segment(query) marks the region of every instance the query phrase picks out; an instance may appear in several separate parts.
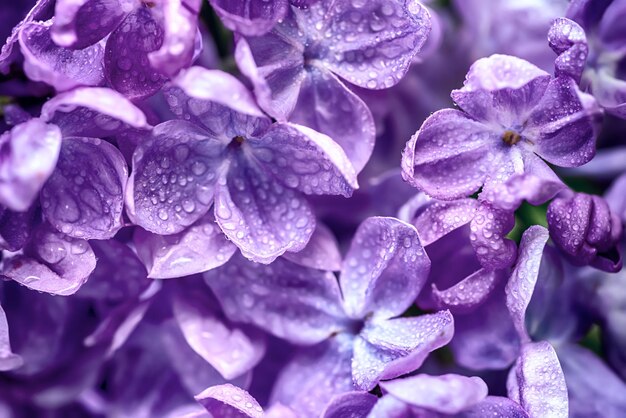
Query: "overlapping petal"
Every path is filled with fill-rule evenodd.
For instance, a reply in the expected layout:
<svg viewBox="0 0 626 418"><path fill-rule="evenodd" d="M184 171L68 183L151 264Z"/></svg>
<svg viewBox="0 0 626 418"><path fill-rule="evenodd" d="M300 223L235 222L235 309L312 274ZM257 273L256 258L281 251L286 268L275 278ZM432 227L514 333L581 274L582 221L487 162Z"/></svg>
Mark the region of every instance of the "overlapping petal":
<svg viewBox="0 0 626 418"><path fill-rule="evenodd" d="M366 416L373 407L377 400L375 396L368 393L360 392L347 392L347 393L335 396L327 406L322 415L322 418L342 418L349 417Z"/></svg>
<svg viewBox="0 0 626 418"><path fill-rule="evenodd" d="M311 238L304 249L296 253L290 252L286 252L283 257L292 262L307 267L329 271L337 271L341 270L342 258L337 242L331 231L323 224L318 222Z"/></svg>
<svg viewBox="0 0 626 418"><path fill-rule="evenodd" d="M215 386L209 388L194 397L210 413L213 418L261 418L263 415L263 410L255 399L245 391L237 387L230 384Z"/></svg>
<svg viewBox="0 0 626 418"><path fill-rule="evenodd" d="M482 268L467 277L448 289L440 290L433 283L433 298L437 302L439 309L448 309L455 313L460 312L467 312L475 309L487 300L499 281L503 278L503 274L502 270L489 270Z"/></svg>
<svg viewBox="0 0 626 418"><path fill-rule="evenodd" d="M287 12L289 3L288 0L272 0L268 1L250 0L210 0L211 5L220 17L225 26L234 31L247 36L257 36L262 35L270 31Z"/></svg>

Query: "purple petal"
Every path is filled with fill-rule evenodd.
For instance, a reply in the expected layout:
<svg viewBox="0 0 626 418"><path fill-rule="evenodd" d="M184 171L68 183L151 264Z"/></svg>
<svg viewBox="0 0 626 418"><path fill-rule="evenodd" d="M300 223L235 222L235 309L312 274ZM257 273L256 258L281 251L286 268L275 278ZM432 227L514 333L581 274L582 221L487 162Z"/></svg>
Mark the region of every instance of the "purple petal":
<svg viewBox="0 0 626 418"><path fill-rule="evenodd" d="M162 22L156 20L149 8L141 7L128 15L109 37L106 43L104 59L106 78L112 87L124 95L132 99L144 98L153 94L160 89L165 82L166 78L150 65L149 54L161 48L164 37Z"/></svg>
<svg viewBox="0 0 626 418"><path fill-rule="evenodd" d="M229 319L236 321L253 324L279 337L297 344L314 344L327 338L333 333L342 329L343 315L340 304L340 293L336 279L332 273L303 267L280 258L268 266L248 261L236 254L227 265L204 273L205 280L216 295Z"/></svg>
<svg viewBox="0 0 626 418"><path fill-rule="evenodd" d="M79 88L60 94L45 103L42 108L41 119L58 126L65 137L72 136L99 138L113 136L128 128L147 129L150 125L146 122L146 117L142 111L118 92L105 88Z"/></svg>
<svg viewBox="0 0 626 418"><path fill-rule="evenodd" d="M487 417L498 418L529 418L529 416L519 404L505 397L491 396L487 396L486 398L473 406L463 411L455 417L460 418L483 418Z"/></svg>
<svg viewBox="0 0 626 418"><path fill-rule="evenodd" d="M428 246L451 232L469 223L473 218L478 206L478 200L470 198L447 202L432 201L422 210L418 211L418 215L412 220L412 224L416 227L420 236L420 240L424 246Z"/></svg>
<svg viewBox="0 0 626 418"><path fill-rule="evenodd" d="M487 300L491 294L497 283L503 277L502 270L489 270L482 268L471 275L446 290L439 290L435 284L433 284L433 298L438 304L439 309L449 309L454 313L471 311L475 309Z"/></svg>
<svg viewBox="0 0 626 418"><path fill-rule="evenodd" d="M484 183L489 173L493 172L493 143L500 140L482 124L470 118L458 110L446 109L436 112L427 119L419 130L407 144L402 157L403 178L415 187L436 198L450 200L469 196L478 190Z"/></svg>
<svg viewBox="0 0 626 418"><path fill-rule="evenodd" d="M351 318L363 318L371 314L376 318L387 319L401 314L414 302L427 279L430 268L430 261L421 245L416 228L394 218L373 217L365 220L357 231L345 259L340 281L346 312Z"/></svg>
<svg viewBox="0 0 626 418"><path fill-rule="evenodd" d="M609 49L613 50L622 47L626 38L626 33L621 22L626 16L626 9L623 3L618 1L609 3L603 13L598 32L599 37L602 39L602 43Z"/></svg>
<svg viewBox="0 0 626 418"><path fill-rule="evenodd" d="M138 254L148 271L148 277L162 279L182 277L204 272L221 266L229 260L238 248L228 241L216 224L213 216L206 215L181 232L171 235L159 235L148 232L140 228L136 229L134 237L135 246Z"/></svg>
<svg viewBox="0 0 626 418"><path fill-rule="evenodd" d="M115 29L125 16L124 9L118 0L58 0L55 6L55 15L51 33L52 39L58 46L75 49L83 49L98 42Z"/></svg>
<svg viewBox="0 0 626 418"><path fill-rule="evenodd" d="M263 415L263 410L255 399L245 391L237 387L230 384L223 384L225 385L214 386L207 389L194 397L209 412L213 418L261 418Z"/></svg>
<svg viewBox="0 0 626 418"><path fill-rule="evenodd" d="M258 141L251 143L253 152L259 162L264 169L283 181L286 186L297 189L307 194L330 194L350 197L353 191L358 187L356 174L350 161L340 146L329 137L304 126L285 123L274 123Z"/></svg>
<svg viewBox="0 0 626 418"><path fill-rule="evenodd" d="M5 261L3 268L3 275L31 289L56 295L70 295L76 292L85 281L96 266L96 258L87 241L71 238L56 231L44 224L34 232L31 242L22 255L17 255Z"/></svg>
<svg viewBox="0 0 626 418"><path fill-rule="evenodd" d="M513 211L503 210L493 206L487 202L481 202L470 225L471 230L470 239L479 261L483 267L490 269L497 269L509 267L514 262L516 255L516 244L505 235L513 229L515 222Z"/></svg>
<svg viewBox="0 0 626 418"><path fill-rule="evenodd" d="M48 222L58 230L69 236L84 239L111 239L123 225L122 216L124 197L124 190L128 177L128 171L124 158L118 150L108 142L94 138L80 138L72 137L63 139L57 167L46 183L41 192L41 203L43 213Z"/></svg>
<svg viewBox="0 0 626 418"><path fill-rule="evenodd" d="M290 407L300 417L319 417L327 404L334 397L345 392L353 392L355 388L352 382L350 361L352 356L353 337L345 334L339 334L315 346L301 349L295 354L281 371L275 383L270 402L275 403L279 402Z"/></svg>
<svg viewBox="0 0 626 418"><path fill-rule="evenodd" d="M625 172L613 182L611 186L604 196L612 212L616 214L621 219L624 224L626 224L626 169Z"/></svg>
<svg viewBox="0 0 626 418"><path fill-rule="evenodd" d="M214 189L217 176L216 172L225 146L220 140L213 138L205 131L195 125L185 121L171 120L155 127L150 138L141 143L134 153L132 172L128 183L126 201L128 214L132 221L151 232L159 234L171 234L180 232L205 215L213 203Z"/></svg>
<svg viewBox="0 0 626 418"><path fill-rule="evenodd" d="M25 59L24 66L24 71L31 80L44 82L51 85L58 91L64 91L80 86L97 86L102 84L104 80L104 69L103 65L104 49L102 44L98 43L81 50L72 50L57 46L51 39L50 34L51 21L45 22L32 22L25 25L20 32L19 37L20 47Z"/></svg>
<svg viewBox="0 0 626 418"><path fill-rule="evenodd" d="M511 371L518 388L509 387L509 398L517 399L529 416L548 416L556 418L568 418L568 393L562 370L555 352L551 345L545 341L535 343L530 343L523 345L521 355L516 365Z"/></svg>
<svg viewBox="0 0 626 418"><path fill-rule="evenodd" d="M23 359L18 355L13 353L11 349L7 319L4 311L0 305L0 371L7 371L18 368L23 364Z"/></svg>
<svg viewBox="0 0 626 418"><path fill-rule="evenodd" d="M525 318L526 310L531 299L539 273L539 268L542 260L543 250L549 236L547 229L541 226L536 225L529 228L523 234L519 249L519 253L517 261L510 278L506 286L506 303L512 318L513 322L522 342L530 341L525 324Z"/></svg>
<svg viewBox="0 0 626 418"><path fill-rule="evenodd" d="M287 0L272 0L268 1L250 0L210 0L210 4L221 19L224 26L235 32L248 36L257 36L265 34L273 28L280 19L284 17L289 7Z"/></svg>
<svg viewBox="0 0 626 418"><path fill-rule="evenodd" d="M277 179L262 170L259 164L242 153L236 153L229 161L228 173L218 181L214 208L215 216L220 227L230 240L238 246L244 256L256 262L269 263L287 251L298 252L306 246L315 228L315 217L306 199L296 190L284 187Z"/></svg>
<svg viewBox="0 0 626 418"><path fill-rule="evenodd" d="M414 317L399 318L366 324L354 344L354 356L352 362L352 374L355 385L362 390L372 390L381 379L391 379L413 371L420 367L430 352L445 345L451 340L454 329L453 318L449 311L440 311L436 313Z"/></svg>
<svg viewBox="0 0 626 418"><path fill-rule="evenodd" d="M314 39L319 45L307 46L313 58L322 61L324 66L348 81L363 88L374 89L388 88L398 83L406 73L414 57L425 42L431 28L431 19L428 10L417 1L410 0L400 1L372 0L361 2L321 0L304 9L292 9L296 20L307 37Z"/></svg>
<svg viewBox="0 0 626 418"><path fill-rule="evenodd" d="M45 123L39 119L32 119L15 127L10 131L0 136L0 143L3 149L3 155L0 161L0 203L15 211L25 211L31 206L44 184L55 168L61 146L61 133L58 127Z"/></svg>
<svg viewBox="0 0 626 418"><path fill-rule="evenodd" d="M193 292L187 291L176 293L174 298L173 309L174 316L187 342L194 351L210 364L218 370L225 379L231 380L240 376L252 369L264 356L266 347L264 336L258 330L238 327L221 320L210 307L212 300L199 291Z"/></svg>
<svg viewBox="0 0 626 418"><path fill-rule="evenodd" d="M562 75L572 77L578 83L580 82L585 66L589 50L585 33L582 27L572 20L565 18L558 18L553 21L548 34L548 41L550 46L558 56L555 62L555 74L557 77Z"/></svg>
<svg viewBox="0 0 626 418"><path fill-rule="evenodd" d="M360 417L365 417L370 411L376 403L378 398L372 394L360 392L349 392L347 393L335 396L327 406L322 415L322 418L344 418L351 417L355 418Z"/></svg>
<svg viewBox="0 0 626 418"><path fill-rule="evenodd" d="M296 253L291 252L287 252L282 256L287 260L305 267L328 271L337 271L341 270L342 262L342 257L336 240L332 232L325 226L318 222L312 236L307 245L304 249Z"/></svg>
<svg viewBox="0 0 626 418"><path fill-rule="evenodd" d="M1 208L0 223L0 249L2 249L14 252L20 250L29 242L33 228L36 224L35 222L38 215L38 206L34 205L24 212L16 212L5 208Z"/></svg>
<svg viewBox="0 0 626 418"><path fill-rule="evenodd" d="M367 416L367 418L415 418L415 409L404 402L390 395L381 397ZM421 409L419 417L422 418L436 418L436 413L428 411L422 410Z"/></svg>
<svg viewBox="0 0 626 418"><path fill-rule="evenodd" d="M477 377L469 377L453 374L434 376L420 374L410 377L380 383L381 388L393 396L410 405L447 414L456 414L478 403L487 397L488 387L483 380Z"/></svg>

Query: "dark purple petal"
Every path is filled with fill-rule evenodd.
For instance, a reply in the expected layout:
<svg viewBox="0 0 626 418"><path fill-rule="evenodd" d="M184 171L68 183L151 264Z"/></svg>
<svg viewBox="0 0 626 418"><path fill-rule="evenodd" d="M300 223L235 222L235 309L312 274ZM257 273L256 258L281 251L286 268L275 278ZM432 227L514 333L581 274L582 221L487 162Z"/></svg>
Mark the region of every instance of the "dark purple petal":
<svg viewBox="0 0 626 418"><path fill-rule="evenodd" d="M423 210L418 210L417 216L411 221L418 231L422 245L427 246L433 243L449 233L469 223L474 217L478 204L478 200L470 198L447 202L443 202L434 200L428 203Z"/></svg>
<svg viewBox="0 0 626 418"><path fill-rule="evenodd" d="M521 355L513 369L511 369L512 385L507 384L509 391L509 397L514 400L519 399L520 404L530 417L537 416L547 416L557 418L568 418L568 391L562 370L555 352L551 345L545 341L523 345Z"/></svg>
<svg viewBox="0 0 626 418"><path fill-rule="evenodd" d="M16 212L5 208L1 208L0 221L0 249L6 250L14 252L20 250L29 242L32 231L35 225L36 218L38 215L38 207L34 205L24 212Z"/></svg>
<svg viewBox="0 0 626 418"><path fill-rule="evenodd" d="M475 309L488 299L497 284L503 276L502 270L489 270L482 268L477 271L448 289L440 290L433 283L433 298L437 302L439 309L449 309L454 313L471 311Z"/></svg>
<svg viewBox="0 0 626 418"><path fill-rule="evenodd" d="M314 418L320 416L328 402L334 397L341 393L352 392L356 389L353 384L351 374L351 365L353 340L352 336L342 333L314 346L301 349L295 354L281 371L274 386L270 404L279 402L290 407L298 417Z"/></svg>
<svg viewBox="0 0 626 418"><path fill-rule="evenodd" d="M473 406L463 411L455 417L460 418L483 418L487 417L498 418L529 418L529 416L519 404L505 397L491 396L487 396L486 398Z"/></svg>
<svg viewBox="0 0 626 418"><path fill-rule="evenodd" d="M616 214L623 224L626 224L626 169L625 173L616 179L606 193L605 198L612 212Z"/></svg>
<svg viewBox="0 0 626 418"><path fill-rule="evenodd" d="M11 349L7 319L4 311L0 305L0 371L6 371L18 368L23 364L23 359L18 355L13 353Z"/></svg>
<svg viewBox="0 0 626 418"><path fill-rule="evenodd" d="M582 27L572 20L565 18L558 18L553 21L548 34L548 41L550 46L558 56L555 62L555 72L557 77L562 75L571 77L578 83L580 82L585 66L589 50L585 33Z"/></svg>
<svg viewBox="0 0 626 418"><path fill-rule="evenodd" d="M470 225L471 230L470 239L478 259L482 266L488 269L499 269L508 267L515 261L516 253L516 247L515 242L505 237L513 228L515 223L513 211L499 209L487 202L481 202Z"/></svg>
<svg viewBox="0 0 626 418"><path fill-rule="evenodd" d="M255 160L242 153L236 153L228 162L228 174L218 180L215 198L214 213L220 227L230 240L238 246L244 256L256 262L269 263L287 251L296 252L304 249L314 231L316 221L310 206L304 197L296 190L283 186L279 180L265 172Z"/></svg>
<svg viewBox="0 0 626 418"><path fill-rule="evenodd" d="M57 295L70 295L76 292L87 279L96 266L96 258L87 241L76 239L62 234L43 224L33 233L33 237L24 253L5 260L2 274L7 277L18 282L31 289Z"/></svg>
<svg viewBox="0 0 626 418"><path fill-rule="evenodd" d="M51 85L58 91L64 91L80 86L98 86L104 82L104 47L100 42L81 50L72 50L57 46L51 39L50 34L51 21L45 22L32 22L25 25L20 32L19 37L20 47L25 59L24 66L24 71L31 80L44 82Z"/></svg>
<svg viewBox="0 0 626 418"><path fill-rule="evenodd" d="M194 397L209 412L213 418L261 418L263 415L263 410L255 399L245 391L237 387L230 384L223 384L225 385L214 386L207 389Z"/></svg>
<svg viewBox="0 0 626 418"><path fill-rule="evenodd" d="M433 197L445 200L451 200L468 196L478 191L494 168L494 142L500 140L495 133L491 132L482 124L457 110L446 109L436 112L427 119L419 130L407 144L402 157L403 178L415 187Z"/></svg>
<svg viewBox="0 0 626 418"><path fill-rule="evenodd" d="M538 276L544 247L549 237L549 234L546 228L537 225L529 228L524 232L520 245L518 258L510 278L506 286L506 303L516 329L522 341L525 342L531 341L525 325L525 318L526 310L530 302Z"/></svg>
<svg viewBox="0 0 626 418"><path fill-rule="evenodd" d="M427 279L430 268L430 261L421 245L416 228L394 218L372 217L364 221L357 231L345 259L340 281L346 312L351 318L360 319L370 315L378 319L387 319L401 314L413 303Z"/></svg>
<svg viewBox="0 0 626 418"><path fill-rule="evenodd" d="M52 39L58 46L75 49L83 49L98 42L115 29L125 16L124 8L119 0L58 0L55 5L55 15L51 33Z"/></svg>
<svg viewBox="0 0 626 418"><path fill-rule="evenodd" d="M223 24L231 30L247 36L257 36L265 34L273 28L281 18L283 18L288 9L289 0L210 0L210 4L221 19Z"/></svg>
<svg viewBox="0 0 626 418"><path fill-rule="evenodd" d="M22 124L16 126L9 132L4 133L0 138L0 145L2 152L2 156L0 160L0 203L10 209L17 211L26 211L33 203L44 184L55 168L61 146L61 133L58 127L45 123L39 119L32 119Z"/></svg>
<svg viewBox="0 0 626 418"><path fill-rule="evenodd" d="M337 271L341 270L342 262L342 257L336 239L330 230L325 226L318 222L311 238L304 249L296 253L291 252L287 252L282 256L286 259L302 266L328 271Z"/></svg>
<svg viewBox="0 0 626 418"><path fill-rule="evenodd" d="M626 9L623 3L618 1L608 3L608 4L602 16L598 30L598 34L601 39L603 44L606 45L607 49L613 50L621 48L626 40L626 32L621 24L626 16Z"/></svg>
<svg viewBox="0 0 626 418"><path fill-rule="evenodd" d="M268 265L251 262L236 254L227 265L204 273L205 280L216 295L229 319L240 322L251 323L279 337L298 344L314 344L327 338L332 334L342 329L344 320L340 302L340 292L336 279L332 273L303 267L280 258Z"/></svg>
<svg viewBox="0 0 626 418"><path fill-rule="evenodd" d="M72 136L100 138L113 136L129 128L145 129L150 127L143 112L131 102L116 91L106 88L79 88L60 94L45 103L42 108L41 119L58 126L65 137Z"/></svg>
<svg viewBox="0 0 626 418"><path fill-rule="evenodd" d="M123 225L122 216L124 197L124 190L128 177L128 171L124 158L118 150L108 142L94 138L82 138L70 137L63 140L56 169L42 188L40 199L43 213L48 222L58 230L69 236L84 239L111 239Z"/></svg>
<svg viewBox="0 0 626 418"><path fill-rule="evenodd" d="M353 166L341 147L328 137L304 126L286 123L274 123L258 141L251 142L252 151L263 168L280 180L288 187L297 189L307 194L332 194L350 197L353 191L358 187L356 175Z"/></svg>
<svg viewBox="0 0 626 418"><path fill-rule="evenodd" d="M128 214L132 221L151 232L159 234L171 234L180 232L200 219L209 209L213 203L218 168L226 145L197 126L185 121L171 120L155 127L151 137L139 144L134 154L132 172L128 182L126 201Z"/></svg>
<svg viewBox="0 0 626 418"><path fill-rule="evenodd" d="M487 397L488 387L483 380L477 377L469 377L453 374L434 376L420 374L410 377L380 383L381 388L391 395L410 405L446 414L456 414L480 402Z"/></svg>
<svg viewBox="0 0 626 418"><path fill-rule="evenodd" d="M160 89L165 82L166 78L150 65L149 54L160 49L164 39L164 32L161 21L157 21L148 8L142 6L128 15L124 20L107 39L104 60L106 78L113 88L129 98L134 99L150 96Z"/></svg>
<svg viewBox="0 0 626 418"><path fill-rule="evenodd" d="M362 390L372 390L381 379L391 379L409 373L420 367L430 352L445 345L451 340L454 330L454 323L453 318L449 311L440 311L433 314L424 315L417 317L407 317L367 323L364 328L354 342L354 356L352 362L352 375L355 386Z"/></svg>
<svg viewBox="0 0 626 418"><path fill-rule="evenodd" d="M225 379L231 380L240 376L252 369L264 356L266 347L264 336L259 330L234 325L224 321L219 318L211 305L215 302L200 292L207 289L200 288L195 292L186 291L177 293L174 298L173 307L174 317L190 347L206 361L218 370Z"/></svg>
<svg viewBox="0 0 626 418"><path fill-rule="evenodd" d="M327 406L322 415L322 418L350 418L365 417L373 407L377 401L377 397L371 394L362 392L350 392L335 396Z"/></svg>

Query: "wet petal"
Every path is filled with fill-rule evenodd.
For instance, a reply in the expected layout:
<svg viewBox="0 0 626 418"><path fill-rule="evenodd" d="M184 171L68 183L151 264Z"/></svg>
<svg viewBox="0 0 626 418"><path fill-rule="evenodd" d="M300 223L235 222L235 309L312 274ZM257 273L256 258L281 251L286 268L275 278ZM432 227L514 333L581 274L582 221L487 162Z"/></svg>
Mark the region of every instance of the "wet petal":
<svg viewBox="0 0 626 418"><path fill-rule="evenodd" d="M354 347L354 356L352 362L352 374L354 383L359 389L368 391L375 387L379 380L394 378L413 371L420 367L430 352L445 345L451 340L454 329L453 318L449 311L440 311L433 314L424 315L417 317L407 317L368 323L355 340Z"/></svg>
<svg viewBox="0 0 626 418"><path fill-rule="evenodd" d="M147 7L141 7L128 15L109 37L106 43L106 48L104 58L106 78L113 88L131 99L136 99L150 96L160 89L166 80L157 70L151 67L148 55L162 47L164 36L164 32L161 21L157 21Z"/></svg>
<svg viewBox="0 0 626 418"><path fill-rule="evenodd" d="M457 415L458 418L483 418L488 416L494 418L529 418L529 416L519 404L513 401L508 398L496 396L488 396L485 399Z"/></svg>
<svg viewBox="0 0 626 418"><path fill-rule="evenodd" d="M513 399L519 399L519 403L527 412L529 416L548 416L556 418L568 418L568 393L563 373L554 349L547 341L523 345L521 355L511 372L517 387L509 387L509 397Z"/></svg>
<svg viewBox="0 0 626 418"><path fill-rule="evenodd" d="M413 406L439 412L445 414L456 414L478 403L486 398L488 389L484 381L477 377L469 377L453 374L434 376L421 374L410 377L380 383L381 388L391 395Z"/></svg>
<svg viewBox="0 0 626 418"><path fill-rule="evenodd" d="M72 238L58 232L44 224L34 232L32 240L22 255L17 255L5 261L3 268L3 275L31 289L57 295L70 295L76 292L87 279L96 266L96 258L87 241Z"/></svg>
<svg viewBox="0 0 626 418"><path fill-rule="evenodd" d="M371 313L376 318L389 318L402 314L415 300L426 280L430 269L430 261L421 244L415 227L393 218L373 217L364 221L357 231L345 259L340 281L346 312L351 318L363 318Z"/></svg>
<svg viewBox="0 0 626 418"><path fill-rule="evenodd" d="M169 235L160 235L151 233L139 228L135 232L134 239L138 254L147 268L150 278L164 279L182 277L204 272L221 266L229 260L238 248L228 241L216 224L213 216L204 216L180 233Z"/></svg>
<svg viewBox="0 0 626 418"><path fill-rule="evenodd" d="M41 202L43 214L49 223L65 234L76 238L89 239L105 239L112 238L122 226L122 216L124 197L124 190L128 177L128 171L124 158L118 150L108 142L94 138L81 138L71 137L63 139L57 167L44 186L41 193Z"/></svg>
<svg viewBox="0 0 626 418"><path fill-rule="evenodd" d="M2 161L0 161L0 203L15 211L25 211L31 206L44 184L55 168L61 146L61 133L58 127L45 123L39 119L33 119L15 127L11 131L0 136L0 143L4 149Z"/></svg>
<svg viewBox="0 0 626 418"><path fill-rule="evenodd" d="M55 15L51 33L52 39L56 44L62 47L76 49L83 49L98 42L115 29L125 16L124 10L119 0L58 0L55 5Z"/></svg>
<svg viewBox="0 0 626 418"><path fill-rule="evenodd" d="M223 24L232 31L248 36L257 36L262 35L270 31L285 14L289 4L287 0L272 0L268 1L250 0L210 0L210 4L221 19Z"/></svg>
<svg viewBox="0 0 626 418"><path fill-rule="evenodd" d="M311 238L304 249L296 253L291 252L287 252L282 256L286 259L302 266L328 271L337 271L341 270L342 258L337 242L332 232L325 226L318 222Z"/></svg>
<svg viewBox="0 0 626 418"><path fill-rule="evenodd" d="M446 202L431 200L422 210L418 210L418 213L412 221L412 223L418 231L422 245L427 246L433 243L449 233L469 223L474 217L478 204L478 200L469 198Z"/></svg>
<svg viewBox="0 0 626 418"><path fill-rule="evenodd" d="M470 225L471 230L470 239L479 261L483 267L490 269L499 269L508 267L515 261L516 253L516 246L514 242L505 236L513 229L515 222L513 211L499 209L487 202L481 202Z"/></svg>
<svg viewBox="0 0 626 418"><path fill-rule="evenodd" d="M238 153L230 159L226 178L219 179L215 199L215 217L222 230L239 248L244 256L256 262L269 263L287 251L298 252L306 246L315 228L315 217L306 199L296 190L285 187L258 167L257 163L249 160L247 156Z"/></svg>
<svg viewBox="0 0 626 418"><path fill-rule="evenodd" d="M488 299L496 285L503 277L502 270L489 270L482 268L450 288L443 290L439 290L435 284L433 284L433 298L438 304L439 309L450 309L453 313L471 311L475 309Z"/></svg>
<svg viewBox="0 0 626 418"><path fill-rule="evenodd" d="M132 172L128 183L126 201L128 214L132 221L151 232L159 234L171 234L180 232L201 218L213 204L214 189L217 175L216 171L220 163L225 145L220 141L209 136L207 132L188 122L173 120L161 124L154 128L152 136L140 144L134 153Z"/></svg>
<svg viewBox="0 0 626 418"><path fill-rule="evenodd" d="M245 391L237 387L230 384L223 384L225 385L214 386L207 389L194 397L209 412L213 418L261 418L263 415L263 410L255 399Z"/></svg>
<svg viewBox="0 0 626 418"><path fill-rule="evenodd" d="M51 85L58 91L64 91L80 86L98 86L104 82L104 69L103 65L104 53L104 48L102 44L98 43L81 50L72 50L57 46L51 39L50 34L51 21L45 22L32 22L25 25L20 32L19 39L21 50L25 58L24 71L31 80L44 82Z"/></svg>
<svg viewBox="0 0 626 418"><path fill-rule="evenodd" d="M482 124L468 117L458 110L446 109L436 112L427 119L419 130L407 144L402 157L403 178L415 187L436 198L450 200L469 196L478 190L484 183L489 173L493 172L494 146L500 139Z"/></svg>
<svg viewBox="0 0 626 418"><path fill-rule="evenodd" d="M263 168L282 181L286 186L297 189L307 194L335 194L350 197L354 189L358 188L356 174L351 163L340 146L327 136L303 126L285 123L276 123L271 126L259 140L251 144L253 151Z"/></svg>
<svg viewBox="0 0 626 418"><path fill-rule="evenodd" d="M584 69L589 51L586 36L582 27L572 20L565 18L558 18L553 21L548 34L548 41L550 46L558 56L555 62L555 72L557 77L561 75L572 77L578 83L580 82Z"/></svg>
<svg viewBox="0 0 626 418"><path fill-rule="evenodd" d="M367 415L377 401L377 397L371 394L362 392L350 392L335 396L327 406L323 413L322 418L346 418L350 417L354 418L367 416Z"/></svg>
<svg viewBox="0 0 626 418"><path fill-rule="evenodd" d="M6 371L18 368L23 364L23 359L18 355L13 353L11 349L7 319L4 311L0 305L0 371Z"/></svg>
<svg viewBox="0 0 626 418"><path fill-rule="evenodd" d="M340 294L336 279L332 273L303 267L280 258L268 266L246 260L240 255L235 255L227 265L204 273L205 280L216 295L229 319L236 321L253 324L279 337L298 344L314 344L327 338L333 333L342 329L343 314L340 304Z"/></svg>
<svg viewBox="0 0 626 418"><path fill-rule="evenodd" d="M531 299L538 276L544 247L549 237L549 234L546 228L537 225L529 228L523 234L519 249L519 253L517 261L510 278L506 286L506 303L512 318L513 322L522 342L530 341L525 324L525 318L526 310Z"/></svg>

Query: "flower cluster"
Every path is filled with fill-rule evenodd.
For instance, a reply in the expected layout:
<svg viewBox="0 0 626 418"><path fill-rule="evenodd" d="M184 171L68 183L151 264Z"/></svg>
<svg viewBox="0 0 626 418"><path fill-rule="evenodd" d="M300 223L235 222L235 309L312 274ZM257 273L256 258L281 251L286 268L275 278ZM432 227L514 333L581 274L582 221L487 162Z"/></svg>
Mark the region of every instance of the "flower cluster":
<svg viewBox="0 0 626 418"><path fill-rule="evenodd" d="M0 417L181 418L445 418L581 418L626 416L626 278L622 260L626 236L626 0L207 0L22 0L0 6L0 252Z"/></svg>

